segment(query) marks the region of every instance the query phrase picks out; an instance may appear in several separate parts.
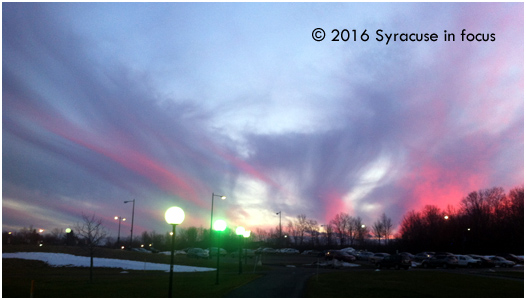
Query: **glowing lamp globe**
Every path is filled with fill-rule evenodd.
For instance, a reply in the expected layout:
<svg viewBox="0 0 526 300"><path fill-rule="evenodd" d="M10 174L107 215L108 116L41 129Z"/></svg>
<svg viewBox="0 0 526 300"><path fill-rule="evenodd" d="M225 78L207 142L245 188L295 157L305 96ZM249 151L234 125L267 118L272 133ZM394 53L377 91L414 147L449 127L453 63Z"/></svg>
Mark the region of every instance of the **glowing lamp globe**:
<svg viewBox="0 0 526 300"><path fill-rule="evenodd" d="M175 207L171 207L166 211L165 215L165 219L168 224L172 224L178 225L182 223L185 217L184 211L181 208L173 206Z"/></svg>
<svg viewBox="0 0 526 300"><path fill-rule="evenodd" d="M236 229L236 235L243 235L245 231L244 227L240 226L239 225Z"/></svg>
<svg viewBox="0 0 526 300"><path fill-rule="evenodd" d="M67 233L71 233L72 229L71 231L71 228L66 228L65 231Z"/></svg>
<svg viewBox="0 0 526 300"><path fill-rule="evenodd" d="M224 231L226 229L227 225L225 221L223 220L216 220L213 225L213 229L216 231Z"/></svg>
<svg viewBox="0 0 526 300"><path fill-rule="evenodd" d="M246 238L250 237L251 231L244 231L243 236L245 238Z"/></svg>

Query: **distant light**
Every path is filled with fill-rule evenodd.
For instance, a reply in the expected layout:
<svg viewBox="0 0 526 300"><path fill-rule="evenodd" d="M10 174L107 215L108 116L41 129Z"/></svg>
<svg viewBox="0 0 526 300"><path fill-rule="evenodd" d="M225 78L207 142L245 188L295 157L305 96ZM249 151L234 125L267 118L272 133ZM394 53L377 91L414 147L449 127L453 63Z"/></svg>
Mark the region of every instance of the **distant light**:
<svg viewBox="0 0 526 300"><path fill-rule="evenodd" d="M447 220L449 219L449 216L445 215L447 216L444 216L444 219Z"/></svg>
<svg viewBox="0 0 526 300"><path fill-rule="evenodd" d="M126 221L126 218L122 218L122 221Z"/></svg>
<svg viewBox="0 0 526 300"><path fill-rule="evenodd" d="M173 232L171 232L168 234L172 236L173 234Z"/></svg>
<svg viewBox="0 0 526 300"><path fill-rule="evenodd" d="M165 215L165 219L168 224L172 224L178 225L182 223L185 217L185 213L184 212L181 208L174 206L175 207L171 207L166 211Z"/></svg>
<svg viewBox="0 0 526 300"><path fill-rule="evenodd" d="M245 228L241 226L238 226L236 229L236 235L243 235L245 231Z"/></svg>
<svg viewBox="0 0 526 300"><path fill-rule="evenodd" d="M11 233L13 232L8 232L9 235L13 234Z"/></svg>
<svg viewBox="0 0 526 300"><path fill-rule="evenodd" d="M44 229L39 229L39 233L45 232L44 231Z"/></svg>
<svg viewBox="0 0 526 300"><path fill-rule="evenodd" d="M221 196L221 199L224 200L226 199L226 196Z"/></svg>
<svg viewBox="0 0 526 300"><path fill-rule="evenodd" d="M116 220L120 218L117 216L114 217L115 221Z"/></svg>
<svg viewBox="0 0 526 300"><path fill-rule="evenodd" d="M72 229L71 231L71 228L66 228L65 231L67 233L71 233Z"/></svg>
<svg viewBox="0 0 526 300"><path fill-rule="evenodd" d="M361 226L361 228L365 228L366 227L363 223Z"/></svg>
<svg viewBox="0 0 526 300"><path fill-rule="evenodd" d="M245 231L244 230L243 237L246 238L250 237L251 231L247 231L249 230Z"/></svg>
<svg viewBox="0 0 526 300"><path fill-rule="evenodd" d="M41 247L44 245L41 243L38 245Z"/></svg>
<svg viewBox="0 0 526 300"><path fill-rule="evenodd" d="M227 226L226 221L219 219L220 220L216 220L213 225L213 230L218 231L223 231L225 230Z"/></svg>
<svg viewBox="0 0 526 300"><path fill-rule="evenodd" d="M123 251L125 247L123 246L121 246L121 248Z"/></svg>
<svg viewBox="0 0 526 300"><path fill-rule="evenodd" d="M153 246L151 245L153 244L149 244L149 247Z"/></svg>
<svg viewBox="0 0 526 300"><path fill-rule="evenodd" d="M472 229L468 228L467 227L467 231L470 231Z"/></svg>
<svg viewBox="0 0 526 300"><path fill-rule="evenodd" d="M144 244L141 244L141 248L145 247L144 246Z"/></svg>

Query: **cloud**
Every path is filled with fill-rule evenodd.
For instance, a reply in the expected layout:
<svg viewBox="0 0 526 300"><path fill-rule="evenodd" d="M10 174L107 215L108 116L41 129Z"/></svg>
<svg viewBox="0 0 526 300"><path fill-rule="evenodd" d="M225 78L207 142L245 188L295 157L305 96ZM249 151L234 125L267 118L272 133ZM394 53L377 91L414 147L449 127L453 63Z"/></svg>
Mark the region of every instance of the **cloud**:
<svg viewBox="0 0 526 300"><path fill-rule="evenodd" d="M3 25L3 197L9 226L25 226L34 210L22 211L21 206L46 209L39 221L50 226L61 226L88 211L103 215L113 230L112 215L130 216L130 207L122 201L137 199L137 232L166 228L162 215L167 206L178 205L188 211L185 224L208 227L211 193L226 194L228 199L217 204L213 214L253 226L272 227L277 224L275 213L283 210L284 223L303 213L323 225L343 210L372 224L384 211L396 223L406 211L431 203L443 207L454 204L471 191L496 185L508 188L523 182L523 28L523 20L515 5L464 4L394 5L389 13L378 9L384 5L265 5L175 4L171 5L47 4L5 4ZM375 27L391 31L418 30L456 32L463 28L495 31L496 43L395 43L387 45L373 41ZM306 29L346 21L362 9L374 18L359 17L361 28L368 28L372 41L358 44L316 43L302 37ZM294 10L292 23L281 14L270 16L280 10ZM283 28L285 36L267 28ZM214 33L221 28L225 30L216 39ZM208 27L197 26L204 18ZM328 9L335 14L321 13Z"/></svg>

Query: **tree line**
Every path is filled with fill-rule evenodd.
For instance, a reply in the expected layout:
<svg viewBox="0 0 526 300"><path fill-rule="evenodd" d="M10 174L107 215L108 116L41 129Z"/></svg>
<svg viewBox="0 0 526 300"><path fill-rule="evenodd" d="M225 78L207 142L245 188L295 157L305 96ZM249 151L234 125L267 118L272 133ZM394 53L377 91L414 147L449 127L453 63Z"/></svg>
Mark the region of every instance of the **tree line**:
<svg viewBox="0 0 526 300"><path fill-rule="evenodd" d="M490 253L501 251L524 253L524 186L512 189L506 194L503 188L497 187L472 192L462 199L458 207L448 206L444 211L433 205L426 205L421 211L411 210L403 216L397 236L392 235L394 225L391 219L384 213L371 225L364 224L360 216L353 217L344 212L338 213L326 224L319 224L316 220L307 218L306 214L300 214L280 230L279 226L266 230L257 228L252 231L250 238L245 239L247 247L267 246L276 248L291 247L299 249L313 249L342 248L347 246L373 250L392 251L396 250L413 252L430 251L445 251L461 253ZM79 236L73 232L65 235L63 229L55 229L43 235L31 226L15 233L3 232L4 243L47 244L73 244L86 244L86 236ZM198 247L205 248L210 246L210 229L192 226L187 228L179 227L176 236L176 248ZM134 236L132 244L125 240L119 243L128 247L153 247L162 251L170 250L171 232L162 233L144 231L140 236ZM221 235L221 246L231 252L238 247L239 238L233 229L227 228ZM120 248L113 237L105 237L104 246ZM213 246L217 245L216 235L213 231ZM77 232L81 229L81 224L76 225ZM102 239L97 242L100 247Z"/></svg>
<svg viewBox="0 0 526 300"><path fill-rule="evenodd" d="M407 248L416 249L413 251L448 251L452 252L489 254L501 251L522 254L524 250L524 186L513 188L506 194L503 188L497 187L471 192L461 200L458 208L449 207L444 210L432 205L427 205L420 211L413 210L405 214L400 224L399 237L400 245Z"/></svg>

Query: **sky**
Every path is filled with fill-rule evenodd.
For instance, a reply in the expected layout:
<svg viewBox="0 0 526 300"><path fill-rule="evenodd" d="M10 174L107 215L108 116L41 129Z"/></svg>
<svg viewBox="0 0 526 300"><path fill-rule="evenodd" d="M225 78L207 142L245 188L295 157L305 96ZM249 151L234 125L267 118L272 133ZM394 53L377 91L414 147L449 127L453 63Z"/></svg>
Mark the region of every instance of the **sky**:
<svg viewBox="0 0 526 300"><path fill-rule="evenodd" d="M135 199L134 236L146 231L166 232L172 229L164 220L164 213L170 206L181 206L186 216L181 226L210 227L212 194L225 195L226 200L214 197L214 218L224 218L231 229L239 225L251 230L277 228L280 210L283 227L300 214L326 225L337 213L345 212L371 226L384 212L397 226L405 213L433 204L444 210L449 204L455 206L472 191L499 186L506 190L524 184L524 3L7 3L2 3L2 230L15 230L31 226L46 229L74 227L83 214L97 216L114 237L119 227L113 216L125 217L120 234L129 234L133 205L125 202ZM437 33L437 41L407 42L388 40L384 34ZM493 35L495 41L462 41L461 31L473 34ZM327 37L322 41L313 40L313 29L323 28ZM455 40L444 41L444 32L455 34ZM340 41L331 41L336 35L335 28L341 32Z"/></svg>

